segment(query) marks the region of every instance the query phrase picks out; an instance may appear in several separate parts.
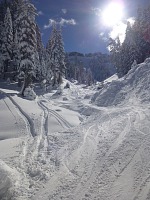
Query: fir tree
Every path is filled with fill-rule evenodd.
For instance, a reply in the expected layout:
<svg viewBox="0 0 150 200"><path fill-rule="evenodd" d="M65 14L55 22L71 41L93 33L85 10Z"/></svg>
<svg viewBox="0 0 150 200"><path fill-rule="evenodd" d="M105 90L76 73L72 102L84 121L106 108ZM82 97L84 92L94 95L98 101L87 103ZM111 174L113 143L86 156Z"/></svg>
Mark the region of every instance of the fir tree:
<svg viewBox="0 0 150 200"><path fill-rule="evenodd" d="M36 25L36 34L37 48L36 52L37 52L35 57L36 59L36 75L37 79L41 80L45 78L46 78L46 53L42 42L41 33L39 28L37 24Z"/></svg>
<svg viewBox="0 0 150 200"><path fill-rule="evenodd" d="M4 67L4 72L7 72L7 69L9 64L13 57L13 51L12 47L13 41L13 33L12 20L10 10L8 7L7 9L4 20L4 24L2 34L3 43L2 44L2 55Z"/></svg>
<svg viewBox="0 0 150 200"><path fill-rule="evenodd" d="M17 13L15 23L16 28L17 26L18 38L20 49L19 48L20 54L20 67L19 69L20 73L23 71L25 75L24 82L21 92L22 96L24 93L25 88L29 86L30 85L32 81L32 77L35 76L35 63L36 43L36 27L35 20L36 10L34 6L29 1L21 0L20 0L17 5Z"/></svg>
<svg viewBox="0 0 150 200"><path fill-rule="evenodd" d="M65 74L65 54L63 44L61 32L60 30L58 31L56 26L56 22L55 24L54 22L52 32L50 36L50 38L47 45L46 49L48 57L48 71L51 72L52 70L53 74L53 86L56 86L62 83L62 78Z"/></svg>

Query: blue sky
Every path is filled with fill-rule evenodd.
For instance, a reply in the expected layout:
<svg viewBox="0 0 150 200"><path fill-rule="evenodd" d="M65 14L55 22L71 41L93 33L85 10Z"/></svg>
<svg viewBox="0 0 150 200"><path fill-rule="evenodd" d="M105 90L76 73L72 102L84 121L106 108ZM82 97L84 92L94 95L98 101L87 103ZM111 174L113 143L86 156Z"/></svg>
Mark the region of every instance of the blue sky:
<svg viewBox="0 0 150 200"><path fill-rule="evenodd" d="M120 1L124 3L124 10L125 18L135 17L138 6L147 7L147 5L150 5L150 0L31 0L37 9L37 11L39 14L36 19L39 26L42 34L42 39L45 46L50 36L52 26L51 28L49 21L54 20L58 22L62 22L62 30L65 48L66 52L77 51L83 53L90 53L97 52L108 53L107 46L107 41L108 35L112 30L101 23L101 18L98 14L99 11L101 11L111 2L117 1L120 2ZM103 37L99 36L104 33Z"/></svg>
<svg viewBox="0 0 150 200"><path fill-rule="evenodd" d="M107 42L104 37L100 37L100 33L104 32L106 36L111 30L103 25L101 21L101 17L98 14L99 10L103 10L103 9L108 3L114 1L112 0L33 0L33 2L39 12L39 16L37 18L37 23L38 23L42 33L42 38L45 46L47 42L50 35L51 29L51 22L54 20L58 22L61 22L65 49L68 52L73 51L77 51L83 53L96 52L100 51L103 52L107 52ZM123 1L125 8L124 7L125 13L125 18L133 17L135 16L138 5L145 6L149 3L149 0L114 0L115 1Z"/></svg>

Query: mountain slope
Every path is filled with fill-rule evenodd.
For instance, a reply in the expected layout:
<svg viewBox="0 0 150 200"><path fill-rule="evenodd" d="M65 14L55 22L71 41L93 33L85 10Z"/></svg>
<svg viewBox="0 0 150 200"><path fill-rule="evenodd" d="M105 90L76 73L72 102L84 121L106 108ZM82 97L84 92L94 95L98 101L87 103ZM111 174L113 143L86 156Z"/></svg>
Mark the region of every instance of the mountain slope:
<svg viewBox="0 0 150 200"><path fill-rule="evenodd" d="M14 157L8 156L6 149L3 155L0 152L0 177L4 177L5 182L0 182L0 196L2 200L18 200L22 199L41 200L60 200L58 199L70 200L146 200L150 199L150 130L150 59L147 59L144 63L134 67L124 78L104 83L104 87L93 96L94 91L91 86L90 88L70 83L70 88L64 89L62 96L54 92L39 96L35 101L28 101L19 97L8 90L2 89L9 99L6 99L16 117L18 112L21 118L26 126L20 125L23 131L20 136L21 144L13 145L11 147L19 150L19 156L16 152ZM4 98L1 96L0 105L4 105ZM4 142L8 142L8 137L4 140L0 142L4 147ZM13 139L10 137L9 142L15 144ZM11 102L17 106L15 111L15 106L11 106ZM19 118L12 118L12 113L11 117L14 121ZM16 137L14 133L12 137Z"/></svg>

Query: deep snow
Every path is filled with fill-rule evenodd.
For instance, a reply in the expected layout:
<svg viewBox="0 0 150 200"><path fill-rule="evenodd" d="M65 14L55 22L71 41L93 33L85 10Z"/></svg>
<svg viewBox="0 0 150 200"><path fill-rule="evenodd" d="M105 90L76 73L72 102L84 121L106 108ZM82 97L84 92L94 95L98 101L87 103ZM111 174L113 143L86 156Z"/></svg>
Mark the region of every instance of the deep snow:
<svg viewBox="0 0 150 200"><path fill-rule="evenodd" d="M64 89L62 94L59 95L56 91L38 96L32 101L20 98L17 91L8 89L1 87L0 102L0 200L57 200L61 199L68 200L150 200L150 102L150 59L146 59L145 63L133 67L129 73L123 78L118 80L116 76L105 81L103 88L97 92L95 86L87 87L81 85L70 83L70 88Z"/></svg>

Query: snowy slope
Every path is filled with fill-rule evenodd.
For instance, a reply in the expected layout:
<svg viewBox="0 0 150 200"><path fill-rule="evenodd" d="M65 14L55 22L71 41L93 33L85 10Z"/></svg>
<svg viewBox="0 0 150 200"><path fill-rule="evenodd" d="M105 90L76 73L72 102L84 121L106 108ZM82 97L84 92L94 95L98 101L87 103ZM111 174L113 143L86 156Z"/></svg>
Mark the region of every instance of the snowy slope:
<svg viewBox="0 0 150 200"><path fill-rule="evenodd" d="M1 120L3 121L0 125L0 144L0 199L3 200L50 200L57 200L61 199L68 200L150 200L150 194L150 122L150 61L148 58L145 63L141 64L134 68L122 79L111 80L104 83L104 87L97 94L92 87L81 86L70 83L70 88L64 89L62 95L57 95L56 91L43 95L38 96L35 101L30 101L20 98L17 93L11 90L1 89L0 105L5 114L0 114ZM6 123L8 118L10 124Z"/></svg>
<svg viewBox="0 0 150 200"><path fill-rule="evenodd" d="M112 82L112 84L105 84L104 88L99 92L95 94L92 100L96 105L101 106L109 106L121 104L125 104L125 100L127 104L128 103L138 103L136 102L143 103L150 102L150 78L149 74L150 68L150 63L149 59L147 59L144 64L140 64L138 67L136 66L130 70L128 74L124 77L121 79Z"/></svg>

